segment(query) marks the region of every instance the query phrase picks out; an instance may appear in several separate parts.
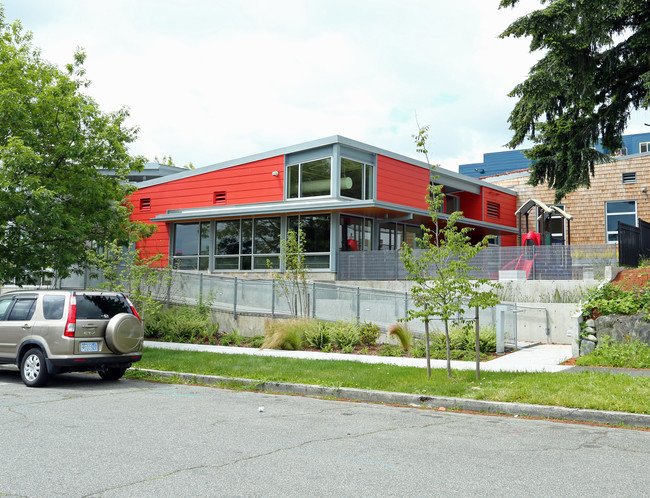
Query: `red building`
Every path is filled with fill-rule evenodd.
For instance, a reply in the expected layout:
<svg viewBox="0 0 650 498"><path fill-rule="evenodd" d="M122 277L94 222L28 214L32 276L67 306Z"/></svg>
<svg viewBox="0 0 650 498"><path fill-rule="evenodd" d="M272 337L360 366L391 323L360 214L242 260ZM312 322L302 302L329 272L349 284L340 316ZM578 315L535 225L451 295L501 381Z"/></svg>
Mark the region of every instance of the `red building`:
<svg viewBox="0 0 650 498"><path fill-rule="evenodd" d="M512 190L440 168L434 171L432 180L426 163L339 136L333 136L318 140L172 175L140 183L131 199L134 205L133 220L157 223L159 229L153 236L140 244L145 253L162 253L169 258L165 261L180 269L227 273L268 270L267 260L276 268L280 260L280 240L289 229L301 228L305 234L306 261L311 269L335 273L339 251L397 250L404 241L412 245L420 232L420 225L432 223L424 200L430 180L444 186L445 208L441 218L456 210L464 211L463 225L474 227L471 236L477 239L492 233L500 245L514 245L517 231L515 215L516 193Z"/></svg>

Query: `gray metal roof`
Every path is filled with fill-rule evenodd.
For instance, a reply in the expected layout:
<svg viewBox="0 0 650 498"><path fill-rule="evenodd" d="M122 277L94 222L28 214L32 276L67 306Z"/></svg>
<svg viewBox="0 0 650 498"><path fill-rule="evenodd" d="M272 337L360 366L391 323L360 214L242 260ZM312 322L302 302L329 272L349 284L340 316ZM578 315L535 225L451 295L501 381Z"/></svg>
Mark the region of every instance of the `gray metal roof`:
<svg viewBox="0 0 650 498"><path fill-rule="evenodd" d="M239 165L283 155L335 144L339 144L374 154L384 156L410 164L429 169L429 165L425 162L401 155L338 135L327 137L319 139L244 157L177 173L139 183L138 188L144 188L215 171ZM448 170L439 166L434 172L440 178L435 182L465 191L478 193L483 186L509 194L516 195L514 190L496 185Z"/></svg>

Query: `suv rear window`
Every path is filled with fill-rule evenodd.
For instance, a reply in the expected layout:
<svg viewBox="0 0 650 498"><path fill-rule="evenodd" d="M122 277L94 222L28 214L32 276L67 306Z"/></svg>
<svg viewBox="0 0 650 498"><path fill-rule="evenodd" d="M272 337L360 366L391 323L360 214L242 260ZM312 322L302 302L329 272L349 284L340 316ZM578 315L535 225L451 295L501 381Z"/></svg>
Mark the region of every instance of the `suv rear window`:
<svg viewBox="0 0 650 498"><path fill-rule="evenodd" d="M123 296L116 296L77 294L76 298L77 308L77 319L109 319L120 313L131 313L130 307Z"/></svg>
<svg viewBox="0 0 650 498"><path fill-rule="evenodd" d="M62 318L65 304L66 297L62 295L43 295L43 314L45 319L50 320L58 320Z"/></svg>

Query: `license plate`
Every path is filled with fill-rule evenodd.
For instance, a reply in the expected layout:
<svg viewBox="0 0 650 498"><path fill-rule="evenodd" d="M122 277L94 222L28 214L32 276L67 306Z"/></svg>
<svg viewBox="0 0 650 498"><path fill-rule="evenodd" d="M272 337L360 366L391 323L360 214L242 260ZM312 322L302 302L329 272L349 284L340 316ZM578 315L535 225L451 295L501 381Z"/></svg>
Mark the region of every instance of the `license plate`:
<svg viewBox="0 0 650 498"><path fill-rule="evenodd" d="M80 343L80 351L83 352L97 352L98 350L98 343L96 342L84 342Z"/></svg>

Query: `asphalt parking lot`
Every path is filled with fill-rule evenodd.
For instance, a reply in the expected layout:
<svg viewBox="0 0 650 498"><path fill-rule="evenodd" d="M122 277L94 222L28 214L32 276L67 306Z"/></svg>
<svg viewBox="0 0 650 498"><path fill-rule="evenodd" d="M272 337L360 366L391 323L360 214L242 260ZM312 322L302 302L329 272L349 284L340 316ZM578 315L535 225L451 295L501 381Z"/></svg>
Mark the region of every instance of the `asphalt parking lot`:
<svg viewBox="0 0 650 498"><path fill-rule="evenodd" d="M100 381L96 374L69 374L56 377L48 388L32 389L23 386L17 371L3 366L0 370L0 430L2 434L0 494L27 496L304 496L419 495L442 496L451 494L553 496L643 496L650 487L650 432L541 421L339 401L181 385L172 385L126 380L110 383Z"/></svg>

